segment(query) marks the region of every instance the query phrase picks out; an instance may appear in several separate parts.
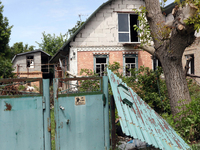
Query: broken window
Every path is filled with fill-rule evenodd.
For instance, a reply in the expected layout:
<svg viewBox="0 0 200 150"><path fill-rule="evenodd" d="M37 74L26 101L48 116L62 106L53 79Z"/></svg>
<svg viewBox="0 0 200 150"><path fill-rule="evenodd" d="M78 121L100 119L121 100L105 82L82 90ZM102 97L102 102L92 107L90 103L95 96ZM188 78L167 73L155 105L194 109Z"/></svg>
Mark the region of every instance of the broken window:
<svg viewBox="0 0 200 150"><path fill-rule="evenodd" d="M127 76L131 76L131 72L130 69L132 69L136 68L136 58L134 57L125 57L125 75Z"/></svg>
<svg viewBox="0 0 200 150"><path fill-rule="evenodd" d="M191 56L191 60L189 64L188 74L194 74L195 73L194 70L194 54L190 54L192 55L188 55L184 56L186 57L186 62L189 58L190 59Z"/></svg>
<svg viewBox="0 0 200 150"><path fill-rule="evenodd" d="M98 75L99 73L99 76L104 76L106 69L107 61L107 57L96 57L95 60L95 71Z"/></svg>
<svg viewBox="0 0 200 150"><path fill-rule="evenodd" d="M27 68L34 68L34 56L27 56L27 62L26 65L27 63Z"/></svg>
<svg viewBox="0 0 200 150"><path fill-rule="evenodd" d="M138 32L134 30L134 25L139 25L138 20L138 15L134 14L118 14L118 34L119 42L139 42Z"/></svg>

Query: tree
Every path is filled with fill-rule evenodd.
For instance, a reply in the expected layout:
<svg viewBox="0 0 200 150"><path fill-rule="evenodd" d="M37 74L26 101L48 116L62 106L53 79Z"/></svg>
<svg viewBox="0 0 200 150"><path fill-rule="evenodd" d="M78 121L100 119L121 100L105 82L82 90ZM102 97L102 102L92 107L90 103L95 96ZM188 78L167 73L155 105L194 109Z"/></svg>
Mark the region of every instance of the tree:
<svg viewBox="0 0 200 150"><path fill-rule="evenodd" d="M8 45L11 32L11 30L12 26L9 26L9 23L7 18L3 16L3 11L4 5L3 7L1 0L0 2L0 78L7 78L13 76L12 71L12 66L11 62L9 58L10 54L9 47Z"/></svg>
<svg viewBox="0 0 200 150"><path fill-rule="evenodd" d="M68 33L70 37L71 36L85 23L83 22L80 20L79 22L78 20L76 24L73 28L69 29L68 30L67 35Z"/></svg>
<svg viewBox="0 0 200 150"><path fill-rule="evenodd" d="M189 46L194 42L195 38L194 34L196 29L198 31L200 26L199 23L200 0L186 0L183 5L178 5L173 9L172 13L174 17L173 21L165 23L163 15L161 9L159 0L145 0L146 13L146 17L148 22L148 25L145 24L144 26L149 27L151 36L154 43L154 47L146 45L140 45L141 48L153 55L157 57L160 61L162 65L163 70L165 77L171 109L173 115L174 115L181 111L177 108L191 102L191 100L188 88L185 74L183 69L182 62L182 58L185 48Z"/></svg>
<svg viewBox="0 0 200 150"><path fill-rule="evenodd" d="M23 45L23 42L18 42L14 43L12 47L10 49L10 57L11 59L17 54L26 52L33 51L35 46L28 46L28 44Z"/></svg>
<svg viewBox="0 0 200 150"><path fill-rule="evenodd" d="M45 34L45 32L42 33L43 38L42 39L42 43L40 43L36 42L42 50L46 52L52 56L60 49L67 40L67 39L66 35L59 34L61 35L59 36L55 36L55 34L51 35L52 34Z"/></svg>

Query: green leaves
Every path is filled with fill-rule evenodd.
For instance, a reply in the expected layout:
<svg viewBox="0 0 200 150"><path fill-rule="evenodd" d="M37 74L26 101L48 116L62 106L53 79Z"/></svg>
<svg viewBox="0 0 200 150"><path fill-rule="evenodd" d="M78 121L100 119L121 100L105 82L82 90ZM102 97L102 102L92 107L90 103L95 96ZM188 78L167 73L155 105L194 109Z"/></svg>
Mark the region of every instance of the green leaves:
<svg viewBox="0 0 200 150"><path fill-rule="evenodd" d="M70 37L71 36L82 26L84 22L83 23L80 19L80 21L77 21L76 25L71 29L68 29L68 33Z"/></svg>
<svg viewBox="0 0 200 150"><path fill-rule="evenodd" d="M0 56L0 78L9 78L14 76L14 73L11 72L15 69L12 68L12 64L10 60L11 59L8 59L4 57Z"/></svg>
<svg viewBox="0 0 200 150"><path fill-rule="evenodd" d="M10 49L10 59L11 59L17 54L26 52L34 50L34 47L36 46L28 46L28 44L23 45L23 42L17 42L15 43L14 43L12 47Z"/></svg>
<svg viewBox="0 0 200 150"><path fill-rule="evenodd" d="M178 107L181 111L173 118L171 115L165 114L162 115L166 120L183 138L186 142L190 143L193 141L197 141L199 140L200 128L200 86L195 82L191 79L188 80L188 85L192 100L190 103L182 106ZM180 100L179 103L182 103L186 100ZM172 120L176 119L176 123ZM180 118L182 119L179 119Z"/></svg>
<svg viewBox="0 0 200 150"><path fill-rule="evenodd" d="M147 103L158 113L160 114L166 112L171 113L170 105L169 104L169 100L167 94L167 90L166 86L165 81L160 79L160 75L162 74L162 68L159 67L156 71L154 71L151 69L147 67L141 66L138 70L138 71L134 69L131 70L131 77L124 77L122 78L125 83L130 87ZM160 95L159 93L160 91Z"/></svg>
<svg viewBox="0 0 200 150"><path fill-rule="evenodd" d="M150 43L152 40L150 31L150 27L146 19L146 13L147 11L145 7L143 5L142 7L141 5L140 10L134 9L134 10L138 15L139 26L135 25L133 26L134 30L135 30L140 33L139 36L141 44L142 47L145 43L146 44L150 45Z"/></svg>
<svg viewBox="0 0 200 150"><path fill-rule="evenodd" d="M193 24L194 26L194 28L198 33L200 29L200 1L198 0L185 0L185 2L183 2L183 5L186 5L187 3L191 4L195 6L197 10L195 14L184 22L188 25Z"/></svg>
<svg viewBox="0 0 200 150"><path fill-rule="evenodd" d="M42 39L42 43L40 43L36 42L42 50L46 52L52 56L60 49L67 40L67 39L66 35L59 34L61 35L57 36L55 34L51 35L52 34L46 34L44 31L42 34L43 38Z"/></svg>
<svg viewBox="0 0 200 150"><path fill-rule="evenodd" d="M3 11L4 5L3 7L1 0L0 2L0 78L8 78L13 76L12 72L13 70L10 58L10 50L8 44L11 32L11 30L12 26L9 26L8 20L7 18L3 16Z"/></svg>

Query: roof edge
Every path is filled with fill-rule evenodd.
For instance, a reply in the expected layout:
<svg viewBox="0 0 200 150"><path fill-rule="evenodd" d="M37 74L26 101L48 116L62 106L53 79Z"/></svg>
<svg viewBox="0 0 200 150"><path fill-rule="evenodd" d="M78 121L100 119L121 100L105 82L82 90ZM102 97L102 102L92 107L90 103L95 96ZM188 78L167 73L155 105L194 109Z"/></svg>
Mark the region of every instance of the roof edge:
<svg viewBox="0 0 200 150"><path fill-rule="evenodd" d="M98 11L106 5L113 1L114 0L108 0L108 1L99 6L90 16L76 31L71 37L70 35L70 37L63 45L58 51L50 60L49 62L52 62L53 60L58 54L62 49L63 51L65 47L69 45L68 44L74 39L72 38L76 38L75 37L83 28L91 19Z"/></svg>
<svg viewBox="0 0 200 150"><path fill-rule="evenodd" d="M17 54L13 57L11 63L13 63L17 56L25 55L28 54L32 53L41 52L49 56L50 58L51 56L51 55L45 52L40 49L36 49L36 50L26 52Z"/></svg>

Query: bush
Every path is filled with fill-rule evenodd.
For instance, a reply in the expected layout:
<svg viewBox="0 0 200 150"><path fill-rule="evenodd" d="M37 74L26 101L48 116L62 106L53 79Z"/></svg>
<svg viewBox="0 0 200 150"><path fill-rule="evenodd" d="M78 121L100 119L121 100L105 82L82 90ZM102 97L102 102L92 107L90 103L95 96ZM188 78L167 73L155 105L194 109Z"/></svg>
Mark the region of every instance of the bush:
<svg viewBox="0 0 200 150"><path fill-rule="evenodd" d="M100 89L100 84L99 80L93 80L89 79L87 80L83 80L79 81L79 85L78 89L80 92L84 92L99 91ZM98 74L96 74L90 69L81 69L80 75L84 75L86 77L98 77Z"/></svg>
<svg viewBox="0 0 200 150"><path fill-rule="evenodd" d="M200 87L194 80L190 79L188 79L188 86L190 93L192 101L188 104L187 104L180 107L178 108L183 110L174 117L171 116L173 115L163 114L162 116L177 132L187 143L189 143L193 144L200 140ZM181 120L179 119L180 115L182 117ZM176 120L176 122L173 121ZM196 146L192 146L194 147ZM192 148L194 149L196 148Z"/></svg>
<svg viewBox="0 0 200 150"><path fill-rule="evenodd" d="M26 89L26 87L22 85L19 85L18 90L22 91Z"/></svg>
<svg viewBox="0 0 200 150"><path fill-rule="evenodd" d="M134 69L130 70L131 72L131 77L123 77L123 81L130 87L150 106L158 113L161 114L166 112L170 114L171 114L171 112L167 91L166 85L164 80L160 78L160 77L162 73L162 68L159 68L155 71L152 70L147 67L141 66L138 70L138 71Z"/></svg>
<svg viewBox="0 0 200 150"><path fill-rule="evenodd" d="M180 134L188 143L199 140L200 138L200 97L197 98L192 96L192 101L190 103L183 106L178 109L182 109L182 111L175 116L175 119L177 119L176 125L177 123L176 130L176 131L180 133ZM180 121L179 117L182 116Z"/></svg>

